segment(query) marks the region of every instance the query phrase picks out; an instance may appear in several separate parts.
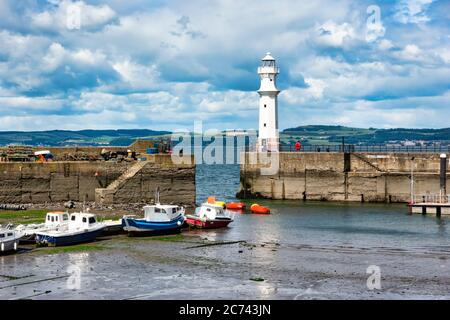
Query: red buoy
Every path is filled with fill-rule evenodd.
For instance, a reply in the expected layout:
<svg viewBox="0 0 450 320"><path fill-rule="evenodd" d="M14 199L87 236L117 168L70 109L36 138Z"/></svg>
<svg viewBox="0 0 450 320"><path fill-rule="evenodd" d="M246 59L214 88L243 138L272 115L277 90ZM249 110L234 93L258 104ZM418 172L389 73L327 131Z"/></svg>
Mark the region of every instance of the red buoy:
<svg viewBox="0 0 450 320"><path fill-rule="evenodd" d="M245 209L246 206L245 203L237 202L231 202L226 204L226 208L232 210L241 210Z"/></svg>
<svg viewBox="0 0 450 320"><path fill-rule="evenodd" d="M262 206L258 204L252 204L252 207L251 205L250 209L252 213L264 214L268 214L270 213L270 209L264 206Z"/></svg>

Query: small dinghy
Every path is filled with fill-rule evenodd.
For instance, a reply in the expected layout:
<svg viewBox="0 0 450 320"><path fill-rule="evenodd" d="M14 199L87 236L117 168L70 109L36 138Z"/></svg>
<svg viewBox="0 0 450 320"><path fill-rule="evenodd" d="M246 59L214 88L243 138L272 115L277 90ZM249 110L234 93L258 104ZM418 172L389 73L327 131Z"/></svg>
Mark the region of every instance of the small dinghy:
<svg viewBox="0 0 450 320"><path fill-rule="evenodd" d="M186 215L186 223L192 227L203 228L205 229L220 228L228 226L233 220L229 213L225 211L222 206L214 203L205 203L200 207L196 208L195 215Z"/></svg>
<svg viewBox="0 0 450 320"><path fill-rule="evenodd" d="M270 209L268 207L262 206L258 204L252 204L250 208L250 209L252 213L261 214L270 214Z"/></svg>
<svg viewBox="0 0 450 320"><path fill-rule="evenodd" d="M98 222L95 214L83 212L71 213L67 224L64 224L54 230L46 231L40 231L36 232L36 242L38 245L59 246L70 245L87 242L90 242L96 239L96 237L100 235L105 227L105 224Z"/></svg>
<svg viewBox="0 0 450 320"><path fill-rule="evenodd" d="M231 202L226 204L226 208L230 210L244 210L246 206L245 203L237 202Z"/></svg>
<svg viewBox="0 0 450 320"><path fill-rule="evenodd" d="M17 251L19 242L20 235L17 234L14 230L7 228L1 228L0 226L0 253L5 253L15 251Z"/></svg>
<svg viewBox="0 0 450 320"><path fill-rule="evenodd" d="M179 232L185 220L185 216L184 215L185 211L183 207L174 205L162 205L158 203L157 204L144 206L144 218L137 218L133 216L124 216L122 219L122 228L130 234L128 235L144 235L150 233L170 233Z"/></svg>

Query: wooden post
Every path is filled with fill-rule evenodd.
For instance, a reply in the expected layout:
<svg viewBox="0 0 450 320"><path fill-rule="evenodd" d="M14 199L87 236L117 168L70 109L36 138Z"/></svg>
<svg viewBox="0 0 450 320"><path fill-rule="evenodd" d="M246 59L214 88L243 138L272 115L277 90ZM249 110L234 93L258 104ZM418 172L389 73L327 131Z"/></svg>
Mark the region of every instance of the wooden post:
<svg viewBox="0 0 450 320"><path fill-rule="evenodd" d="M446 196L446 181L447 161L447 155L444 153L440 155L440 192L441 198L440 196L440 201L442 204L442 196Z"/></svg>

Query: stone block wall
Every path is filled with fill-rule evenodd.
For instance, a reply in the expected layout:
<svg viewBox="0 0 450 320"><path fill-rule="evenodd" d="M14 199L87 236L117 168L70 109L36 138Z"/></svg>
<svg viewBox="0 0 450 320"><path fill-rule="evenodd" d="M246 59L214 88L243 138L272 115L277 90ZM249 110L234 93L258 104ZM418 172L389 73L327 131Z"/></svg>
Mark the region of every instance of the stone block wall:
<svg viewBox="0 0 450 320"><path fill-rule="evenodd" d="M133 164L128 162L112 162L98 161L94 162L82 161L72 162L48 162L44 163L32 162L0 162L0 203L32 203L59 202L71 200L76 201L95 201L95 189L106 187L124 173ZM145 167L119 189L114 201L121 202L145 202L154 198L154 191L159 185L161 192L161 200L176 202L182 204L191 204L195 202L195 165L179 165L173 164L169 155L154 155Z"/></svg>
<svg viewBox="0 0 450 320"><path fill-rule="evenodd" d="M279 153L279 169L275 174L267 175L261 174L261 169L268 166L255 160L258 154L248 152L241 154L241 186L237 196L242 198L261 197L275 199L293 199L316 200L345 201L396 202L408 202L410 198L410 186L411 164L414 168L415 195L439 194L440 188L439 173L440 163L439 154L409 154L405 153L389 154L350 154L349 163L349 170L345 170L344 154L329 152L285 152ZM447 174L447 189L450 194L450 174ZM415 161L410 161L413 156Z"/></svg>

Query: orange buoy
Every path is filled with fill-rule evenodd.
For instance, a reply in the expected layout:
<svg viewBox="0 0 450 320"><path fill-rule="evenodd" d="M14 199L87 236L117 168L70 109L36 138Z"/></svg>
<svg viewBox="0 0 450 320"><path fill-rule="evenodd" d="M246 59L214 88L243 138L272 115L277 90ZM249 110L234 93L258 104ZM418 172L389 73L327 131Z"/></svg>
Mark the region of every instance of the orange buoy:
<svg viewBox="0 0 450 320"><path fill-rule="evenodd" d="M250 208L250 209L252 213L264 214L268 214L270 213L270 209L264 206L262 206L258 204L252 204Z"/></svg>
<svg viewBox="0 0 450 320"><path fill-rule="evenodd" d="M239 202L229 202L231 203L227 203L226 206L227 209L236 210L241 210L245 208L247 206L243 203Z"/></svg>

